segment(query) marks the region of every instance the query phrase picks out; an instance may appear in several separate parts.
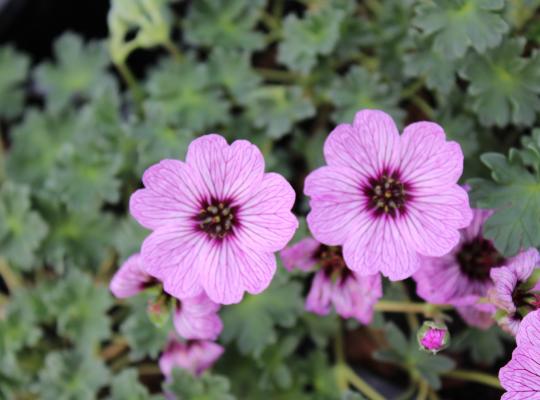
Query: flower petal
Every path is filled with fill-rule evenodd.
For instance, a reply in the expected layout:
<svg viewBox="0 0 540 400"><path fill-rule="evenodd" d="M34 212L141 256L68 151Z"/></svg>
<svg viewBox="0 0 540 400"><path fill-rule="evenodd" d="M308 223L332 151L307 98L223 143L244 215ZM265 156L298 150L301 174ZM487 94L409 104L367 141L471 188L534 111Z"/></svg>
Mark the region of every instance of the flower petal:
<svg viewBox="0 0 540 400"><path fill-rule="evenodd" d="M307 223L314 237L321 242L330 245L342 245L345 241L357 228L368 215L364 210L366 201L360 189L361 179L355 171L349 168L321 167L310 173L305 182L304 193L311 197L311 210L307 217Z"/></svg>
<svg viewBox="0 0 540 400"><path fill-rule="evenodd" d="M316 252L321 245L317 240L308 237L298 242L291 246L289 246L282 250L280 254L284 266L289 272L296 268L303 271L308 271L315 265L316 261L314 257Z"/></svg>
<svg viewBox="0 0 540 400"><path fill-rule="evenodd" d="M527 345L537 346L540 347L540 310L536 310L536 311L529 313L523 320L520 325L518 333L516 339L518 346Z"/></svg>
<svg viewBox="0 0 540 400"><path fill-rule="evenodd" d="M330 311L332 291L332 283L328 277L325 274L323 270L319 270L314 276L312 281L310 290L306 298L305 309L310 312L320 315L327 315Z"/></svg>
<svg viewBox="0 0 540 400"><path fill-rule="evenodd" d="M130 214L143 226L150 229L155 229L166 224L173 223L185 224L192 216L197 214L200 203L200 199L207 196L198 182L198 175L185 164L177 160L164 160L152 166L146 170L143 177L144 189L140 189L133 193L130 199Z"/></svg>
<svg viewBox="0 0 540 400"><path fill-rule="evenodd" d="M400 137L399 132L391 116L382 111L376 110L361 110L356 115L353 124L353 128L362 146L369 151L370 157L369 159L373 169L378 172L388 168L392 170L399 165L400 147Z"/></svg>
<svg viewBox="0 0 540 400"><path fill-rule="evenodd" d="M219 309L219 305L213 302L202 292L200 295L195 297L182 299L179 307L175 311L173 320L175 328L179 335L186 339L216 340L224 327L217 313Z"/></svg>
<svg viewBox="0 0 540 400"><path fill-rule="evenodd" d="M141 265L140 255L137 253L129 257L120 267L111 280L110 285L110 289L114 296L118 298L125 298L133 296L140 292L144 289L145 284L154 279L145 272Z"/></svg>
<svg viewBox="0 0 540 400"><path fill-rule="evenodd" d="M235 230L235 234L243 246L263 251L277 251L282 249L291 239L298 226L298 220L291 211L296 195L289 183L280 175L273 173L267 173L264 177L256 192L251 194L250 198L245 200L238 212L239 227Z"/></svg>
<svg viewBox="0 0 540 400"><path fill-rule="evenodd" d="M437 193L439 188L455 184L462 174L463 168L463 155L460 145L455 142L447 142L443 128L433 122L417 122L406 127L401 137L401 156L400 171L404 180L412 184L414 188L428 190L432 193Z"/></svg>
<svg viewBox="0 0 540 400"><path fill-rule="evenodd" d="M204 186L211 195L221 200L232 199L240 203L247 197L263 178L264 168L264 159L259 149L248 141L242 140L236 141L229 146L222 136L215 134L202 136L190 143L186 158L186 163L195 168L199 173Z"/></svg>
<svg viewBox="0 0 540 400"><path fill-rule="evenodd" d="M201 293L202 288L199 282L199 271L197 267L197 260L209 247L208 240L205 235L191 228L169 225L157 229L144 240L141 251L145 271L163 281L165 291L178 298L193 297Z"/></svg>
<svg viewBox="0 0 540 400"><path fill-rule="evenodd" d="M540 400L540 348L534 346L526 345L524 346L519 346L514 350L511 361L499 371L499 378L503 387L508 391L502 398L506 400Z"/></svg>
<svg viewBox="0 0 540 400"><path fill-rule="evenodd" d="M402 218L396 220L396 225L405 241L411 245L422 255L436 257L445 255L457 245L460 239L460 233L458 229L465 227L469 224L472 218L472 211L470 207L467 192L456 184L437 195L429 196L421 196L413 198L407 206L407 214Z"/></svg>
<svg viewBox="0 0 540 400"><path fill-rule="evenodd" d="M398 229L392 219L383 217L374 219L370 222L359 226L357 232L346 241L343 247L345 261L349 267L360 275L372 275L380 271L391 280L401 280L410 277L420 266L420 260L418 254L414 250L407 246L407 244L402 238Z"/></svg>
<svg viewBox="0 0 540 400"><path fill-rule="evenodd" d="M199 262L202 284L206 293L213 301L223 304L231 304L241 302L245 290L255 295L264 290L270 283L276 268L275 256L271 253L262 253L240 248L235 240L231 239L223 242L214 242L203 258Z"/></svg>

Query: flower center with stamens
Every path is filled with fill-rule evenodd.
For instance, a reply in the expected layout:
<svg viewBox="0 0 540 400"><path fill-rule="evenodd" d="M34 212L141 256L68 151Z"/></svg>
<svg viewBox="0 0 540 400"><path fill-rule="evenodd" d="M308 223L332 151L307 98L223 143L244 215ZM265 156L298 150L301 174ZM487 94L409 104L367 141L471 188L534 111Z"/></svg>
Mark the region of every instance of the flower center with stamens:
<svg viewBox="0 0 540 400"><path fill-rule="evenodd" d="M387 215L394 217L405 212L405 207L406 203L410 198L407 188L407 184L402 181L398 172L389 173L388 171L383 171L378 177L369 179L368 184L364 187L363 191L368 199L367 208L372 211L378 216Z"/></svg>
<svg viewBox="0 0 540 400"><path fill-rule="evenodd" d="M518 281L512 293L512 300L518 311L516 315L518 317L524 317L527 312L536 310L540 308L540 295L538 292L531 289L527 289L523 282Z"/></svg>
<svg viewBox="0 0 540 400"><path fill-rule="evenodd" d="M202 205L200 213L199 213L196 218L199 225L199 228L213 238L223 239L227 235L233 230L235 223L235 214L237 210L237 207L232 207L230 201L217 201L213 199L209 202Z"/></svg>
<svg viewBox="0 0 540 400"><path fill-rule="evenodd" d="M321 244L315 253L315 257L318 261L325 274L332 279L336 279L341 278L343 283L351 274L351 270L347 266L343 258L341 247L333 246L327 246Z"/></svg>
<svg viewBox="0 0 540 400"><path fill-rule="evenodd" d="M456 258L460 266L461 272L470 278L470 279L480 281L486 281L490 279L490 272L492 268L500 266L505 262L504 257L496 250L491 241L488 240L481 237L477 237L471 241L462 244L459 252L457 253Z"/></svg>

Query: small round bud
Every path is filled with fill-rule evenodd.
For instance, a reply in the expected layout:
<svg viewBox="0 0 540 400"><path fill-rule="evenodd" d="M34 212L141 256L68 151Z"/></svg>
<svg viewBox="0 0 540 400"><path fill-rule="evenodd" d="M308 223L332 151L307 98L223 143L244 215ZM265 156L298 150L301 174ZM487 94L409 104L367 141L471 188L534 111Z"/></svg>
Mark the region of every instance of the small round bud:
<svg viewBox="0 0 540 400"><path fill-rule="evenodd" d="M428 351L434 354L446 348L449 344L450 336L448 329L444 323L438 323L431 321L425 321L419 330L417 336L418 342L421 349Z"/></svg>

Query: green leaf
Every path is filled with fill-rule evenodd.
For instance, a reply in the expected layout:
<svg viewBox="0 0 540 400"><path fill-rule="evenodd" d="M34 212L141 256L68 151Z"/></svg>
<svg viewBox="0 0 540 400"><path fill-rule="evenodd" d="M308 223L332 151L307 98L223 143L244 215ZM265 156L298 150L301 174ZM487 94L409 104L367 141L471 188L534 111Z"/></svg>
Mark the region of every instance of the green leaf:
<svg viewBox="0 0 540 400"><path fill-rule="evenodd" d="M262 79L251 67L249 53L242 51L227 50L220 48L215 48L212 52L209 61L209 72L215 85L223 85L235 100L241 104L245 104L248 97L251 92L258 87Z"/></svg>
<svg viewBox="0 0 540 400"><path fill-rule="evenodd" d="M434 355L424 352L419 352L415 361L415 366L417 370L433 389L439 390L441 386L440 375L446 372L453 370L455 367L455 362L450 358L440 354Z"/></svg>
<svg viewBox="0 0 540 400"><path fill-rule="evenodd" d="M107 287L95 284L89 276L76 269L71 269L66 276L59 280L53 290L49 294L48 304L52 312L57 318L57 328L59 333L75 342L81 351L91 352L100 341L109 337L110 331L110 322L106 312L112 304L112 298Z"/></svg>
<svg viewBox="0 0 540 400"><path fill-rule="evenodd" d="M139 177L145 169L161 160L169 158L176 159L184 159L189 144L194 138L193 133L189 130L170 126L156 114L151 114L143 121L132 121L129 127L136 142L137 166L136 171Z"/></svg>
<svg viewBox="0 0 540 400"><path fill-rule="evenodd" d="M113 377L111 385L111 394L109 398L111 400L143 400L150 399L151 397L146 387L140 383L137 371L134 369L125 369L117 375Z"/></svg>
<svg viewBox="0 0 540 400"><path fill-rule="evenodd" d="M504 346L503 339L507 336L498 326L494 326L486 330L482 330L474 328L469 328L453 339L451 349L459 352L468 351L475 363L482 364L493 365L493 363L504 355Z"/></svg>
<svg viewBox="0 0 540 400"><path fill-rule="evenodd" d="M233 400L236 398L230 392L230 384L226 377L211 374L207 372L200 377L195 377L185 370L174 368L172 374L172 382L166 384L164 388L166 392L171 394L177 400Z"/></svg>
<svg viewBox="0 0 540 400"><path fill-rule="evenodd" d="M41 330L37 323L38 317L32 302L32 290L18 288L10 298L10 301L6 307L5 316L0 319L0 353L4 356L10 353L15 353L27 346L33 346L41 336Z"/></svg>
<svg viewBox="0 0 540 400"><path fill-rule="evenodd" d="M250 93L246 101L248 109L247 114L257 128L264 129L267 136L274 139L278 139L290 132L294 123L315 115L315 110L309 98L303 94L299 87L287 87L275 85L268 85L260 87Z"/></svg>
<svg viewBox="0 0 540 400"><path fill-rule="evenodd" d="M101 361L95 358L89 353L82 354L76 351L63 351L59 352L52 352L48 354L45 360L45 364L39 375L39 381L36 387L36 391L41 399L46 400L91 400L97 398L97 391L107 383L109 375L107 369Z"/></svg>
<svg viewBox="0 0 540 400"><path fill-rule="evenodd" d="M405 61L404 72L407 77L417 77L424 78L428 88L439 91L442 94L448 94L455 85L456 76L459 66L459 62L455 60L449 60L445 54L429 47L420 47L419 43L415 43L418 50L410 52L404 55L404 63Z"/></svg>
<svg viewBox="0 0 540 400"><path fill-rule="evenodd" d="M12 47L8 46L0 47L0 117L5 118L13 118L21 113L24 102L24 92L22 85L27 78L30 62L28 57L15 51Z"/></svg>
<svg viewBox="0 0 540 400"><path fill-rule="evenodd" d="M8 262L16 267L24 270L28 270L34 267L35 254L38 247L48 232L48 227L38 212L31 210L30 197L30 189L26 186L18 186L9 182L5 182L0 188L0 227L0 257L5 258Z"/></svg>
<svg viewBox="0 0 540 400"><path fill-rule="evenodd" d="M64 208L48 204L43 207L49 226L49 233L42 244L40 252L46 262L58 271L63 271L67 265L90 270L97 270L100 264L110 254L111 238L114 231L114 219L110 213L87 210L67 212Z"/></svg>
<svg viewBox="0 0 540 400"><path fill-rule="evenodd" d="M149 233L149 231L141 226L135 219L129 215L116 225L113 241L114 246L118 253L120 262L126 259L133 254L139 252L143 241Z"/></svg>
<svg viewBox="0 0 540 400"><path fill-rule="evenodd" d="M168 332L172 329L169 324L159 328L155 326L149 318L147 311L148 300L152 299L148 293L143 293L130 299L131 309L130 316L121 324L121 332L126 338L131 349L129 356L131 360L137 361L147 357L155 359L164 348L166 344Z"/></svg>
<svg viewBox="0 0 540 400"><path fill-rule="evenodd" d="M281 338L279 342L266 348L258 361L262 371L259 381L259 387L264 390L268 390L270 388L289 389L293 382L293 371L289 368L288 363L289 357L293 355L299 344L300 337L293 335L288 335Z"/></svg>
<svg viewBox="0 0 540 400"><path fill-rule="evenodd" d="M11 137L13 142L8 155L6 166L7 177L12 180L30 185L34 192L41 190L48 179L52 170L60 158L66 146L73 136L76 129L76 121L72 114L66 114L59 116L42 113L31 108L25 115L23 122L12 130Z"/></svg>
<svg viewBox="0 0 540 400"><path fill-rule="evenodd" d="M152 118L157 119L161 118L172 124L198 133L217 124L226 122L229 117L228 113L229 105L225 99L221 90L214 87L206 64L198 63L189 58L180 63L170 59L163 60L151 73L147 81L147 87L150 97L145 104L145 108Z"/></svg>
<svg viewBox="0 0 540 400"><path fill-rule="evenodd" d="M94 41L85 45L80 37L72 33L64 33L54 44L54 52L56 64L46 62L38 66L35 70L35 78L39 88L45 95L47 99L47 107L53 111L57 111L67 106L70 102L88 98L96 88L104 84L114 84L113 80L106 72L109 61L105 47L103 43Z"/></svg>
<svg viewBox="0 0 540 400"><path fill-rule="evenodd" d="M486 222L483 229L484 236L494 241L496 248L508 257L517 253L520 249L540 246L540 227L537 222L540 218L540 178L538 178L538 165L540 165L540 156L536 156L536 174L532 174L526 167L535 168L529 163L524 163L520 155L531 156L529 152L511 150L509 158L497 153L487 153L482 155L481 160L491 171L492 181L484 179L474 179L468 180L472 187L471 196L477 207L495 209L496 211ZM536 130L535 135L536 140L540 135L540 131ZM533 147L538 154L539 147Z"/></svg>
<svg viewBox="0 0 540 400"><path fill-rule="evenodd" d="M185 30L186 40L191 44L209 47L222 47L227 49L238 48L249 50L255 50L261 48L264 44L264 39L262 34L253 30L265 6L266 0L254 0L250 1L238 0L199 0L190 4L190 8L185 21Z"/></svg>
<svg viewBox="0 0 540 400"><path fill-rule="evenodd" d="M488 126L495 125L503 127L509 123L520 125L530 125L536 120L536 114L540 109L540 53L535 52L528 58L521 57L525 44L525 40L521 38L506 40L500 47L488 52L484 55L474 55L468 58L465 66L460 73L466 79L470 81L468 92L473 110L477 113L481 123Z"/></svg>
<svg viewBox="0 0 540 400"><path fill-rule="evenodd" d="M249 354L259 357L267 346L276 343L278 338L276 330L277 326L289 328L294 325L302 309L301 286L296 282L287 282L283 275L278 275L266 291L256 296L246 295L240 304L232 305L223 310L222 315L224 326L222 337L226 344L235 341L241 354Z"/></svg>
<svg viewBox="0 0 540 400"><path fill-rule="evenodd" d="M289 14L284 20L283 25L283 41L279 43L277 60L292 70L307 73L314 67L317 61L317 56L322 55L329 55L336 45L340 34L340 26L345 14L342 10L329 7L325 7L316 12L310 13L302 20L293 14Z"/></svg>
<svg viewBox="0 0 540 400"><path fill-rule="evenodd" d="M380 109L392 115L398 123L403 119L404 113L398 106L399 96L397 88L391 86L383 82L379 74L375 73L371 73L362 67L354 66L349 71L344 77L336 77L329 92L329 98L334 104L336 109L331 118L337 123L343 123L352 121L356 112L361 109Z"/></svg>
<svg viewBox="0 0 540 400"><path fill-rule="evenodd" d="M421 3L416 9L416 17L412 23L422 30L427 36L434 35L433 49L441 54L445 55L450 59L462 58L469 47L473 47L477 52L482 53L487 49L497 46L501 41L504 33L508 32L508 26L498 13L504 8L504 0L436 0L432 2Z"/></svg>

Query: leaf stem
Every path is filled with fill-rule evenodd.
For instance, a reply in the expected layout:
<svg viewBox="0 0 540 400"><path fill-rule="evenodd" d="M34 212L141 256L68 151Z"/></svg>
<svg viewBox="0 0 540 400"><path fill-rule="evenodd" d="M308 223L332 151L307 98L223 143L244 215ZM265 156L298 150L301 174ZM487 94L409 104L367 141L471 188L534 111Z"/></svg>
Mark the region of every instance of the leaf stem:
<svg viewBox="0 0 540 400"><path fill-rule="evenodd" d="M380 394L364 380L359 376L349 367L345 365L345 371L348 382L370 400L384 400L384 397Z"/></svg>
<svg viewBox="0 0 540 400"><path fill-rule="evenodd" d="M256 70L263 78L267 80L285 83L293 83L303 78L296 73L288 71L275 69L261 68L257 68Z"/></svg>
<svg viewBox="0 0 540 400"><path fill-rule="evenodd" d="M6 260L0 257L0 275L3 279L10 293L17 288L21 286L21 280L17 273L12 270Z"/></svg>
<svg viewBox="0 0 540 400"><path fill-rule="evenodd" d="M418 385L418 391L417 400L427 400L427 399L429 392L429 387L426 381L422 380L419 380Z"/></svg>
<svg viewBox="0 0 540 400"><path fill-rule="evenodd" d="M443 376L450 378L460 379L461 380L483 384L487 386L493 387L499 389L503 389L498 378L496 377L482 372L466 370L454 370L444 373L443 372Z"/></svg>
<svg viewBox="0 0 540 400"><path fill-rule="evenodd" d="M450 305L436 305L428 303L401 302L395 301L383 301L378 302L375 306L375 310L383 312L406 313L416 313L423 314L426 316L432 316L441 312L445 310L451 310L453 307Z"/></svg>
<svg viewBox="0 0 540 400"><path fill-rule="evenodd" d="M143 115L143 109L142 104L144 100L144 95L135 77L125 62L120 62L115 64L120 74L127 85L133 96L139 113L141 115Z"/></svg>

